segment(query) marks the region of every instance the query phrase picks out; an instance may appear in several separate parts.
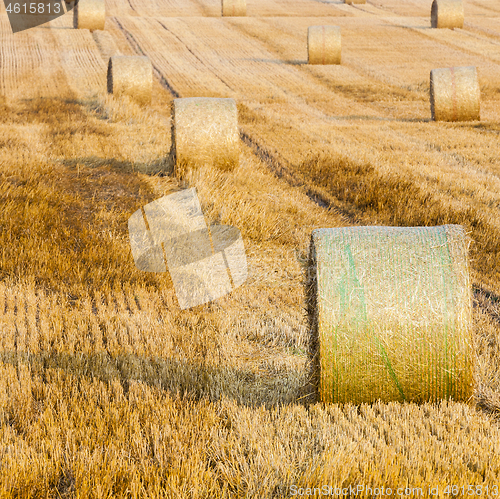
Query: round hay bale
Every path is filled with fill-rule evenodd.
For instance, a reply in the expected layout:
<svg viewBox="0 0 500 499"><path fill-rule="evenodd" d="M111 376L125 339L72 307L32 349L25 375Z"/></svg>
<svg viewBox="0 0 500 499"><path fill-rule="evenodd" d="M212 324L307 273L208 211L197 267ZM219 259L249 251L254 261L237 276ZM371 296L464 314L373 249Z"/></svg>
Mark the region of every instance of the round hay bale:
<svg viewBox="0 0 500 499"><path fill-rule="evenodd" d="M463 28L464 22L464 12L462 0L434 0L431 9L431 28L447 28L451 29L458 28Z"/></svg>
<svg viewBox="0 0 500 499"><path fill-rule="evenodd" d="M228 16L232 17L241 16L246 16L246 0L222 0L222 16Z"/></svg>
<svg viewBox="0 0 500 499"><path fill-rule="evenodd" d="M172 149L171 154L175 159L175 174L181 178L189 168L197 168L203 165L212 165L220 169L229 171L236 167L239 163L240 144L236 103L234 99L193 97L187 98L174 99L172 109Z"/></svg>
<svg viewBox="0 0 500 499"><path fill-rule="evenodd" d="M341 34L340 27L336 26L310 26L308 29L307 43L308 51L308 64L341 64Z"/></svg>
<svg viewBox="0 0 500 499"><path fill-rule="evenodd" d="M457 67L453 68L442 68L430 70L430 100L432 119L435 121L469 121L480 120L480 89L478 79L477 71L475 67Z"/></svg>
<svg viewBox="0 0 500 499"><path fill-rule="evenodd" d="M99 30L104 30L106 13L104 0L77 0L73 9L74 15L73 20L75 29L89 29L90 31Z"/></svg>
<svg viewBox="0 0 500 499"><path fill-rule="evenodd" d="M365 4L366 2L366 0L345 0L344 4Z"/></svg>
<svg viewBox="0 0 500 499"><path fill-rule="evenodd" d="M447 225L436 227L356 227L314 230L312 234L308 283L308 311L316 344L313 350L319 377L319 393L322 401L337 403L371 403L379 399L383 401L410 401L418 403L450 398L459 401L466 401L472 395L474 367L473 344L471 324L471 296L468 266L466 237L462 226Z"/></svg>
<svg viewBox="0 0 500 499"><path fill-rule="evenodd" d="M142 56L129 56L118 55L109 57L107 77L107 88L108 92L118 96L126 95L132 98L140 104L150 104L152 93L152 65L148 57Z"/></svg>

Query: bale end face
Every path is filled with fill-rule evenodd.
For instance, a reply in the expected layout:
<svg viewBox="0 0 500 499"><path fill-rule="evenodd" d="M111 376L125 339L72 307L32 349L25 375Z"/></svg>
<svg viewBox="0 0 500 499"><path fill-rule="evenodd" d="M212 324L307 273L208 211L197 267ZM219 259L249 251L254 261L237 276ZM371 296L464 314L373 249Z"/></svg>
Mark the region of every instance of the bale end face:
<svg viewBox="0 0 500 499"><path fill-rule="evenodd" d="M221 5L222 12L222 16L229 17L246 16L246 0L222 0Z"/></svg>
<svg viewBox="0 0 500 499"><path fill-rule="evenodd" d="M106 13L104 0L76 0L76 1L73 11L73 23L75 29L88 29L91 31L100 30L104 30L105 24Z"/></svg>
<svg viewBox="0 0 500 499"><path fill-rule="evenodd" d="M334 64L336 65L341 64L341 34L340 27L336 26L312 26L308 28L307 42L308 54L308 63L326 65Z"/></svg>
<svg viewBox="0 0 500 499"><path fill-rule="evenodd" d="M434 0L431 9L431 28L446 28L450 29L459 28L463 28L464 22L464 13L462 0Z"/></svg>
<svg viewBox="0 0 500 499"><path fill-rule="evenodd" d="M143 105L151 103L152 89L152 66L149 58L142 56L117 56L109 57L107 76L107 92L119 96L127 95L138 103Z"/></svg>
<svg viewBox="0 0 500 499"><path fill-rule="evenodd" d="M451 122L460 121L480 121L480 89L478 79L477 71L475 67L456 67L454 68L440 68L431 70L430 77L430 103L432 119L435 121L447 121Z"/></svg>
<svg viewBox="0 0 500 499"><path fill-rule="evenodd" d="M240 144L236 102L232 99L206 98L195 97L175 99L172 108L172 144L171 157L175 164L175 175L182 178L187 170L200 168L204 165L210 165L225 171L231 171L239 164Z"/></svg>
<svg viewBox="0 0 500 499"><path fill-rule="evenodd" d="M322 401L329 403L371 403L377 400L423 402L449 398L465 402L472 394L474 378L474 345L471 326L472 307L465 232L462 227L449 225L438 227L356 227L314 230L311 239L310 265L307 291L309 319L318 348L319 394Z"/></svg>

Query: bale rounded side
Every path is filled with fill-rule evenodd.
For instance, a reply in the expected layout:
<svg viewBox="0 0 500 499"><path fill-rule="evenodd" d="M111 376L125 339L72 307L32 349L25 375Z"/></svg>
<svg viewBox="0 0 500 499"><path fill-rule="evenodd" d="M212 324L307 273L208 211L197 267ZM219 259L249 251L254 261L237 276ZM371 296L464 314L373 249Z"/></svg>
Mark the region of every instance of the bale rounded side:
<svg viewBox="0 0 500 499"><path fill-rule="evenodd" d="M89 29L90 31L99 30L104 30L105 24L106 13L104 0L77 0L73 10L73 21L75 29Z"/></svg>
<svg viewBox="0 0 500 499"><path fill-rule="evenodd" d="M372 403L379 399L383 401L409 401L419 403L444 399L467 401L473 392L475 359L471 323L471 295L467 256L468 246L464 230L461 226L448 225L437 227L354 227L316 230L312 232L308 286L308 311L317 350L312 358L317 359L319 394L322 401L329 403Z"/></svg>
<svg viewBox="0 0 500 499"><path fill-rule="evenodd" d="M308 28L307 44L308 50L308 64L341 64L341 29L337 26L312 26Z"/></svg>
<svg viewBox="0 0 500 499"><path fill-rule="evenodd" d="M431 7L431 28L446 28L450 29L459 28L463 28L464 22L464 12L462 0L434 0Z"/></svg>
<svg viewBox="0 0 500 499"><path fill-rule="evenodd" d="M150 104L152 93L152 65L148 57L142 56L129 56L117 55L109 58L107 77L107 88L108 92L118 96L126 95L140 104Z"/></svg>
<svg viewBox="0 0 500 499"><path fill-rule="evenodd" d="M234 17L239 16L246 16L246 0L222 0L221 2L222 12L222 16Z"/></svg>
<svg viewBox="0 0 500 499"><path fill-rule="evenodd" d="M430 102L432 119L435 121L473 121L480 120L480 89L478 79L477 71L475 67L455 67L453 68L440 68L431 70L430 75Z"/></svg>
<svg viewBox="0 0 500 499"><path fill-rule="evenodd" d="M212 165L222 170L230 171L239 164L240 144L236 103L234 99L194 97L175 99L172 106L172 148L171 155L175 161L175 174L181 178L188 169L194 169L204 165Z"/></svg>

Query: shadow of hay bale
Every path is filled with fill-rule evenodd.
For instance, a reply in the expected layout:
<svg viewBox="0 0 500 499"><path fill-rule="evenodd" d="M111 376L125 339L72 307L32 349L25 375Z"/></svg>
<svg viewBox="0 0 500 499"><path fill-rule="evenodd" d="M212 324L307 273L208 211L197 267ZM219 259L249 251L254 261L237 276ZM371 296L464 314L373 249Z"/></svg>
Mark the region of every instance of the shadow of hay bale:
<svg viewBox="0 0 500 499"><path fill-rule="evenodd" d="M132 173L136 172L151 175L169 175L173 173L174 165L171 156L164 158L160 158L152 162L146 163L140 162L122 161L112 158L101 158L93 156L60 160L58 162L70 168L76 168L82 166L90 168L109 167L116 171L126 173Z"/></svg>

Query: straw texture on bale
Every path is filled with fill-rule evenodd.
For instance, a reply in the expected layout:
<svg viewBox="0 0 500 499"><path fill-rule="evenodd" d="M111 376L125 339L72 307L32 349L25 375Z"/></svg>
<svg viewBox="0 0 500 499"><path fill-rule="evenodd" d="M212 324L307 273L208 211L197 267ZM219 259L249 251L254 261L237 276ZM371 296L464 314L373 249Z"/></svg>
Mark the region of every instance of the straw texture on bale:
<svg viewBox="0 0 500 499"><path fill-rule="evenodd" d="M107 86L108 92L118 96L126 95L133 99L140 104L150 104L152 92L152 65L148 57L142 56L128 56L119 55L109 57L107 77Z"/></svg>
<svg viewBox="0 0 500 499"><path fill-rule="evenodd" d="M97 45L102 56L105 61L108 61L110 57L121 54L120 53L112 36L109 32L100 30L95 30L92 35L96 44Z"/></svg>
<svg viewBox="0 0 500 499"><path fill-rule="evenodd" d="M235 168L239 163L240 146L236 103L234 99L193 97L189 98L174 99L172 107L172 149L171 154L175 162L175 174L181 178L187 169L195 169L203 165L211 165L223 170L229 171Z"/></svg>
<svg viewBox="0 0 500 499"><path fill-rule="evenodd" d="M442 68L430 70L430 102L432 119L435 121L469 121L480 120L480 89L478 79L477 71L475 67L457 67L453 68Z"/></svg>
<svg viewBox="0 0 500 499"><path fill-rule="evenodd" d="M339 26L312 26L308 28L307 44L308 48L308 64L341 64L341 31Z"/></svg>
<svg viewBox="0 0 500 499"><path fill-rule="evenodd" d="M365 4L366 2L366 0L345 0L345 2L343 3L350 4Z"/></svg>
<svg viewBox="0 0 500 499"><path fill-rule="evenodd" d="M100 30L104 30L106 13L104 0L77 0L73 9L74 15L74 29L88 29L91 31Z"/></svg>
<svg viewBox="0 0 500 499"><path fill-rule="evenodd" d="M222 16L236 17L237 16L246 16L246 0L222 0Z"/></svg>
<svg viewBox="0 0 500 499"><path fill-rule="evenodd" d="M463 28L464 22L464 12L462 0L434 0L431 9L431 28L447 28L451 29L458 28Z"/></svg>
<svg viewBox="0 0 500 499"><path fill-rule="evenodd" d="M322 401L337 403L371 403L377 400L423 402L449 398L465 402L472 394L474 374L473 345L471 325L471 298L465 233L461 226L447 225L436 227L356 227L314 230L312 234L307 292L309 317L316 344L315 357L319 379L319 393Z"/></svg>

